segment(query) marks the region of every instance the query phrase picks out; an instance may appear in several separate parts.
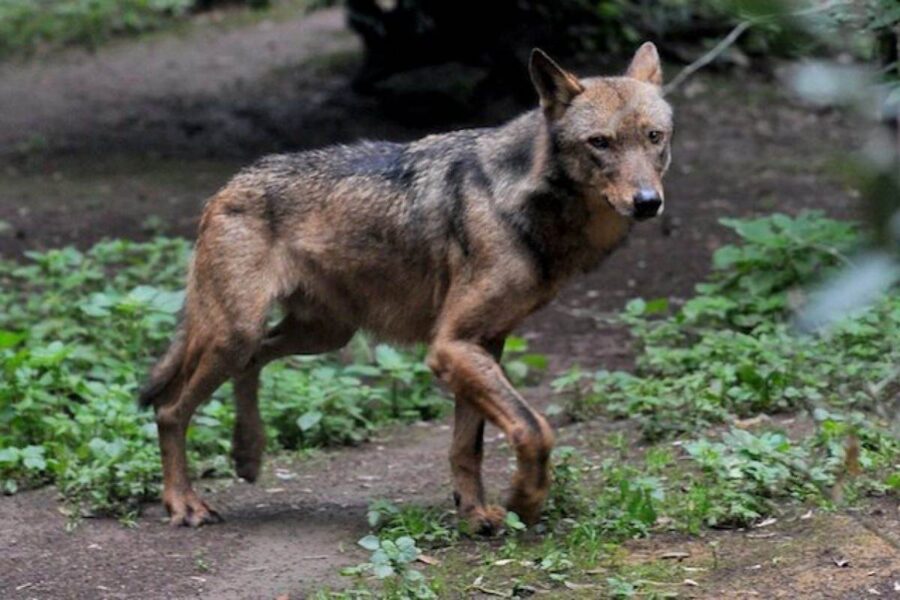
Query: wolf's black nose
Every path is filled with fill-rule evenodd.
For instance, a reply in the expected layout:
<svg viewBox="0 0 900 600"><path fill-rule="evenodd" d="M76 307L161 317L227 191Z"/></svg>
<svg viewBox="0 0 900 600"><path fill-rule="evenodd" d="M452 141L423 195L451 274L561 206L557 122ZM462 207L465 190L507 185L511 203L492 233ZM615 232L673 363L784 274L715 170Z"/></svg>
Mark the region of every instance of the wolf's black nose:
<svg viewBox="0 0 900 600"><path fill-rule="evenodd" d="M651 188L640 188L633 198L634 212L634 218L638 220L644 220L654 217L657 213L662 204L662 200L657 191Z"/></svg>

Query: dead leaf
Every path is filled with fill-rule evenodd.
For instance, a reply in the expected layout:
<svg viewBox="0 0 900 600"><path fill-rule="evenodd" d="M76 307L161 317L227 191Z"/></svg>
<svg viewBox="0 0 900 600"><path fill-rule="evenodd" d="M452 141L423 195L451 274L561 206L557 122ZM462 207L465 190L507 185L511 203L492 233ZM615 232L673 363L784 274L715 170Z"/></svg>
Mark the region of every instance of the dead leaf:
<svg viewBox="0 0 900 600"><path fill-rule="evenodd" d="M733 424L738 428L742 429L746 429L751 428L771 419L766 414L760 414L758 416L746 419L736 419Z"/></svg>
<svg viewBox="0 0 900 600"><path fill-rule="evenodd" d="M289 600L289 596L287 594L284 594L277 596L275 600Z"/></svg>
<svg viewBox="0 0 900 600"><path fill-rule="evenodd" d="M849 567L850 563L851 562L847 559L843 558L834 558L832 559L835 565L841 568Z"/></svg>
<svg viewBox="0 0 900 600"><path fill-rule="evenodd" d="M667 560L676 559L680 561L691 556L690 552L678 551L672 551L664 553L659 556L660 559Z"/></svg>
<svg viewBox="0 0 900 600"><path fill-rule="evenodd" d="M417 558L418 561L428 565L433 566L440 565L441 561L435 557L428 555L424 554L420 554Z"/></svg>
<svg viewBox="0 0 900 600"><path fill-rule="evenodd" d="M773 517L769 517L771 518L766 519L759 523L754 526L756 528L760 528L769 526L775 524L777 521L777 519Z"/></svg>
<svg viewBox="0 0 900 600"><path fill-rule="evenodd" d="M480 585L474 585L469 587L484 594L493 596L504 597L512 597L512 592L505 592L488 588L483 587Z"/></svg>
<svg viewBox="0 0 900 600"><path fill-rule="evenodd" d="M811 518L812 518L814 513L812 509L811 509L799 517L802 520L807 520Z"/></svg>
<svg viewBox="0 0 900 600"><path fill-rule="evenodd" d="M505 566L513 563L517 561L514 559L500 559L491 564L495 566Z"/></svg>
<svg viewBox="0 0 900 600"><path fill-rule="evenodd" d="M571 590L580 590L595 589L603 587L597 584L589 584L577 583L568 581L564 581L564 586Z"/></svg>
<svg viewBox="0 0 900 600"><path fill-rule="evenodd" d="M690 579L684 579L682 583L685 585L693 587L699 587L699 583L694 580Z"/></svg>

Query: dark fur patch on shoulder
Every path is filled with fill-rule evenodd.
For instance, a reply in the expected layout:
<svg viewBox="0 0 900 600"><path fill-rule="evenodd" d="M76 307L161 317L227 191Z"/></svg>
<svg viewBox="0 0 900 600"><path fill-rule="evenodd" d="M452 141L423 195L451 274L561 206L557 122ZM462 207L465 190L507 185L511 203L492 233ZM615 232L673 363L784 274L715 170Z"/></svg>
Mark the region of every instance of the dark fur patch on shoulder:
<svg viewBox="0 0 900 600"><path fill-rule="evenodd" d="M468 256L471 250L466 221L467 203L467 185L476 190L489 196L493 185L484 168L474 153L467 153L450 163L446 176L446 185L450 200L447 206L451 234L459 245L464 255Z"/></svg>
<svg viewBox="0 0 900 600"><path fill-rule="evenodd" d="M266 193L264 196L264 218L270 233L273 237L277 236L282 218L282 213L278 209L276 196L271 193Z"/></svg>
<svg viewBox="0 0 900 600"><path fill-rule="evenodd" d="M450 164L446 176L446 184L449 200L446 207L450 233L457 243L464 255L469 256L470 248L465 215L467 208L465 198L465 192L466 166L464 160L457 160Z"/></svg>
<svg viewBox="0 0 900 600"><path fill-rule="evenodd" d="M339 179L356 176L378 177L403 188L412 187L416 174L415 162L408 154L408 145L402 143L365 141L350 145L340 145L291 154L270 155L261 159L241 173L251 177L254 173L262 172L285 178L293 178L312 171L321 173L327 177Z"/></svg>
<svg viewBox="0 0 900 600"><path fill-rule="evenodd" d="M335 163L329 166L333 172L342 177L358 175L380 177L405 189L409 188L413 183L416 173L414 163L407 155L407 145L389 142L364 142L351 146L346 146L338 148Z"/></svg>
<svg viewBox="0 0 900 600"><path fill-rule="evenodd" d="M531 170L533 159L533 141L529 140L528 142L512 146L507 153L503 154L500 158L500 167L506 169L518 176L524 176Z"/></svg>
<svg viewBox="0 0 900 600"><path fill-rule="evenodd" d="M552 262L549 251L535 227L535 224L526 212L504 210L498 212L499 218L511 231L517 240L528 253L542 279L546 280L550 278L552 270Z"/></svg>

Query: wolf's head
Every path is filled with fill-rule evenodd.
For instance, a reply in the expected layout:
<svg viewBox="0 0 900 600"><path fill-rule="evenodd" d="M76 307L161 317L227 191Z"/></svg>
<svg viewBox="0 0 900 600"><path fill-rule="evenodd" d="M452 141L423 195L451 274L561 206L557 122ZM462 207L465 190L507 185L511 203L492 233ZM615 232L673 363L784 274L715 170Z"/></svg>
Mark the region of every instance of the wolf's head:
<svg viewBox="0 0 900 600"><path fill-rule="evenodd" d="M647 42L638 49L624 76L580 79L561 68L542 51L535 49L531 55L530 71L550 133L555 164L575 183L609 204L621 215L643 220L662 213L664 200L662 177L670 164L670 143L673 129L671 108L662 95L662 72L658 54L654 44Z"/></svg>

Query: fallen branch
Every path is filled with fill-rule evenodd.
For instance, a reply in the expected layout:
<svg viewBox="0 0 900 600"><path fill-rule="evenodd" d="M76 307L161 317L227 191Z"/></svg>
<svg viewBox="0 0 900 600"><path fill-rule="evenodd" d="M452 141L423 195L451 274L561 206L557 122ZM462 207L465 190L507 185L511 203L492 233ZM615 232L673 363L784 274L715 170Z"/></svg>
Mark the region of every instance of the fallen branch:
<svg viewBox="0 0 900 600"><path fill-rule="evenodd" d="M778 16L787 17L793 17L806 16L811 14L825 12L844 5L851 5L853 2L836 0L836 1L791 12L780 15L774 14L760 16L740 22L718 43L709 51L683 69L663 89L665 95L672 92L690 76L713 61L738 40L743 33L752 26Z"/></svg>
<svg viewBox="0 0 900 600"><path fill-rule="evenodd" d="M669 94L684 82L690 76L713 61L738 40L741 35L756 22L747 20L740 23L736 26L717 44L708 52L695 61L688 65L677 74L663 89L663 94Z"/></svg>

